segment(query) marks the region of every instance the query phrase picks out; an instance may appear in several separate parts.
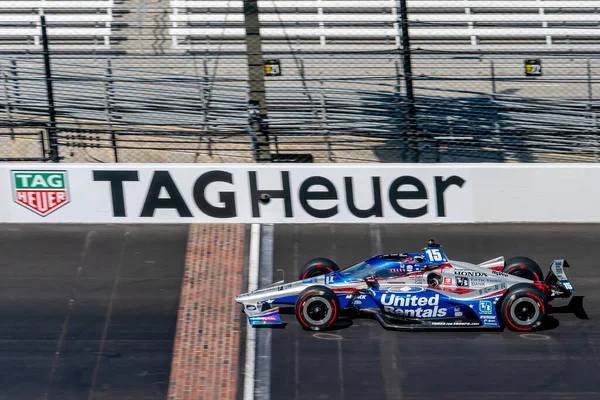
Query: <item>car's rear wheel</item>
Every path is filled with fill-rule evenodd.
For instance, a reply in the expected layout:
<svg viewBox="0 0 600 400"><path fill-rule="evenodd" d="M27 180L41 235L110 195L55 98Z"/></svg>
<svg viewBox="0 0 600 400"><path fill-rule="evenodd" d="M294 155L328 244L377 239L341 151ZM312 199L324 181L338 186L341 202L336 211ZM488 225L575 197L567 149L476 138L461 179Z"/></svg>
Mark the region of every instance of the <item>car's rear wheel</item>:
<svg viewBox="0 0 600 400"><path fill-rule="evenodd" d="M548 310L548 304L547 299L544 293L534 286L527 284L520 284L511 288L503 300L500 307L500 315L502 320L506 326L513 330L520 331L530 331L539 327L546 317Z"/></svg>
<svg viewBox="0 0 600 400"><path fill-rule="evenodd" d="M543 272L541 268L535 261L530 258L521 256L516 257L512 257L505 261L505 267L503 268L503 272L512 275L535 281L543 281Z"/></svg>
<svg viewBox="0 0 600 400"><path fill-rule="evenodd" d="M324 286L312 286L301 292L297 299L295 306L295 310L296 318L305 329L316 331L327 329L335 322L340 310L339 300L332 290Z"/></svg>
<svg viewBox="0 0 600 400"><path fill-rule="evenodd" d="M300 280L307 279L315 276L322 275L333 272L339 270L339 266L333 261L327 258L320 257L311 260L304 264L304 265L300 270L298 278Z"/></svg>

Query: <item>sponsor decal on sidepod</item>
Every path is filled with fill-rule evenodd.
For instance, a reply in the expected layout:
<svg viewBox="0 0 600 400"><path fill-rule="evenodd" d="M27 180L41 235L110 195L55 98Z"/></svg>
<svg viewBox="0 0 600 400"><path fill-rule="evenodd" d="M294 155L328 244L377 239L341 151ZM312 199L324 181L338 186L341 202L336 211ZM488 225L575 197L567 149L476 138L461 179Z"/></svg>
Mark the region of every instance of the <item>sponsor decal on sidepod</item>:
<svg viewBox="0 0 600 400"><path fill-rule="evenodd" d="M402 316L422 318L428 318L443 317L447 315L447 308L439 308L439 293L431 297L424 297L416 295L409 295L403 296L387 293L382 295L381 302L384 307L384 312L391 313Z"/></svg>

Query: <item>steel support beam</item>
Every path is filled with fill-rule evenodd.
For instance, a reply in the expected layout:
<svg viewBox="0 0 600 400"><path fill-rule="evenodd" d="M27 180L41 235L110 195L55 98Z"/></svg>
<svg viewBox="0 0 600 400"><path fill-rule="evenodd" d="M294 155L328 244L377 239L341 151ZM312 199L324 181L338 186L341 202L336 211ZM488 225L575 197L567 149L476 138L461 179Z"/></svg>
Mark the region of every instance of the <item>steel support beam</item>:
<svg viewBox="0 0 600 400"><path fill-rule="evenodd" d="M267 162L271 161L271 155L269 146L268 125L268 121L264 75L264 69L260 31L259 13L257 0L244 0L244 19L246 34L245 38L246 44L249 85L249 103L248 107L249 117L249 122L255 148L255 160L259 162Z"/></svg>

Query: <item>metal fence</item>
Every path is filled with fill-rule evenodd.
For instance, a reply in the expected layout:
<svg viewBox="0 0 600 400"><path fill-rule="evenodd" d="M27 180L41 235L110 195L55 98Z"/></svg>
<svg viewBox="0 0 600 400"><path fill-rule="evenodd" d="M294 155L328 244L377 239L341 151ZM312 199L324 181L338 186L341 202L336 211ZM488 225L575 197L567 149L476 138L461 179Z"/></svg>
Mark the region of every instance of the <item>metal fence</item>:
<svg viewBox="0 0 600 400"><path fill-rule="evenodd" d="M353 162L459 162L464 161L525 162L598 160L597 97L600 61L598 1L543 0L529 1L499 0L489 1L417 0L369 0L258 0L256 10L243 5L251 0L182 1L174 0L26 1L0 0L0 111L0 160L75 162L248 162L263 154L265 139L272 161ZM262 83L247 78L267 71L249 70L249 59L257 54L254 64L269 60L278 72L264 77L266 97L265 120L259 122L248 103L262 97ZM256 29L247 24L255 17Z"/></svg>
<svg viewBox="0 0 600 400"><path fill-rule="evenodd" d="M413 62L414 85L417 131L411 136L406 128L406 99L400 53L380 55L280 55L282 75L266 78L270 151L284 161L294 157L315 162L403 162L407 161L436 162L490 161L494 162L597 161L600 150L597 121L598 103L595 99L600 78L600 58L570 58L557 56L541 58L542 76L526 76L523 57L414 57ZM255 139L247 115L248 84L245 58L237 55L143 56L65 56L52 58L51 78L56 125L51 125L45 65L42 55L0 57L0 75L2 82L0 129L0 159L49 161L53 134L61 162L247 162L253 160Z"/></svg>

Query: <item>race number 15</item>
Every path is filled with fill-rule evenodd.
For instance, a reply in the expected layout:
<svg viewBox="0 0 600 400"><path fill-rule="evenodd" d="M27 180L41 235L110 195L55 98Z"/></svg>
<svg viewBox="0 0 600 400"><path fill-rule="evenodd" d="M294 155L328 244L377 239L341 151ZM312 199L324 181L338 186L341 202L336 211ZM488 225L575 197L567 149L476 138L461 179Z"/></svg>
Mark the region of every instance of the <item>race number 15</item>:
<svg viewBox="0 0 600 400"><path fill-rule="evenodd" d="M443 261L443 257L439 249L427 249L426 251L427 257L428 257L430 261Z"/></svg>

